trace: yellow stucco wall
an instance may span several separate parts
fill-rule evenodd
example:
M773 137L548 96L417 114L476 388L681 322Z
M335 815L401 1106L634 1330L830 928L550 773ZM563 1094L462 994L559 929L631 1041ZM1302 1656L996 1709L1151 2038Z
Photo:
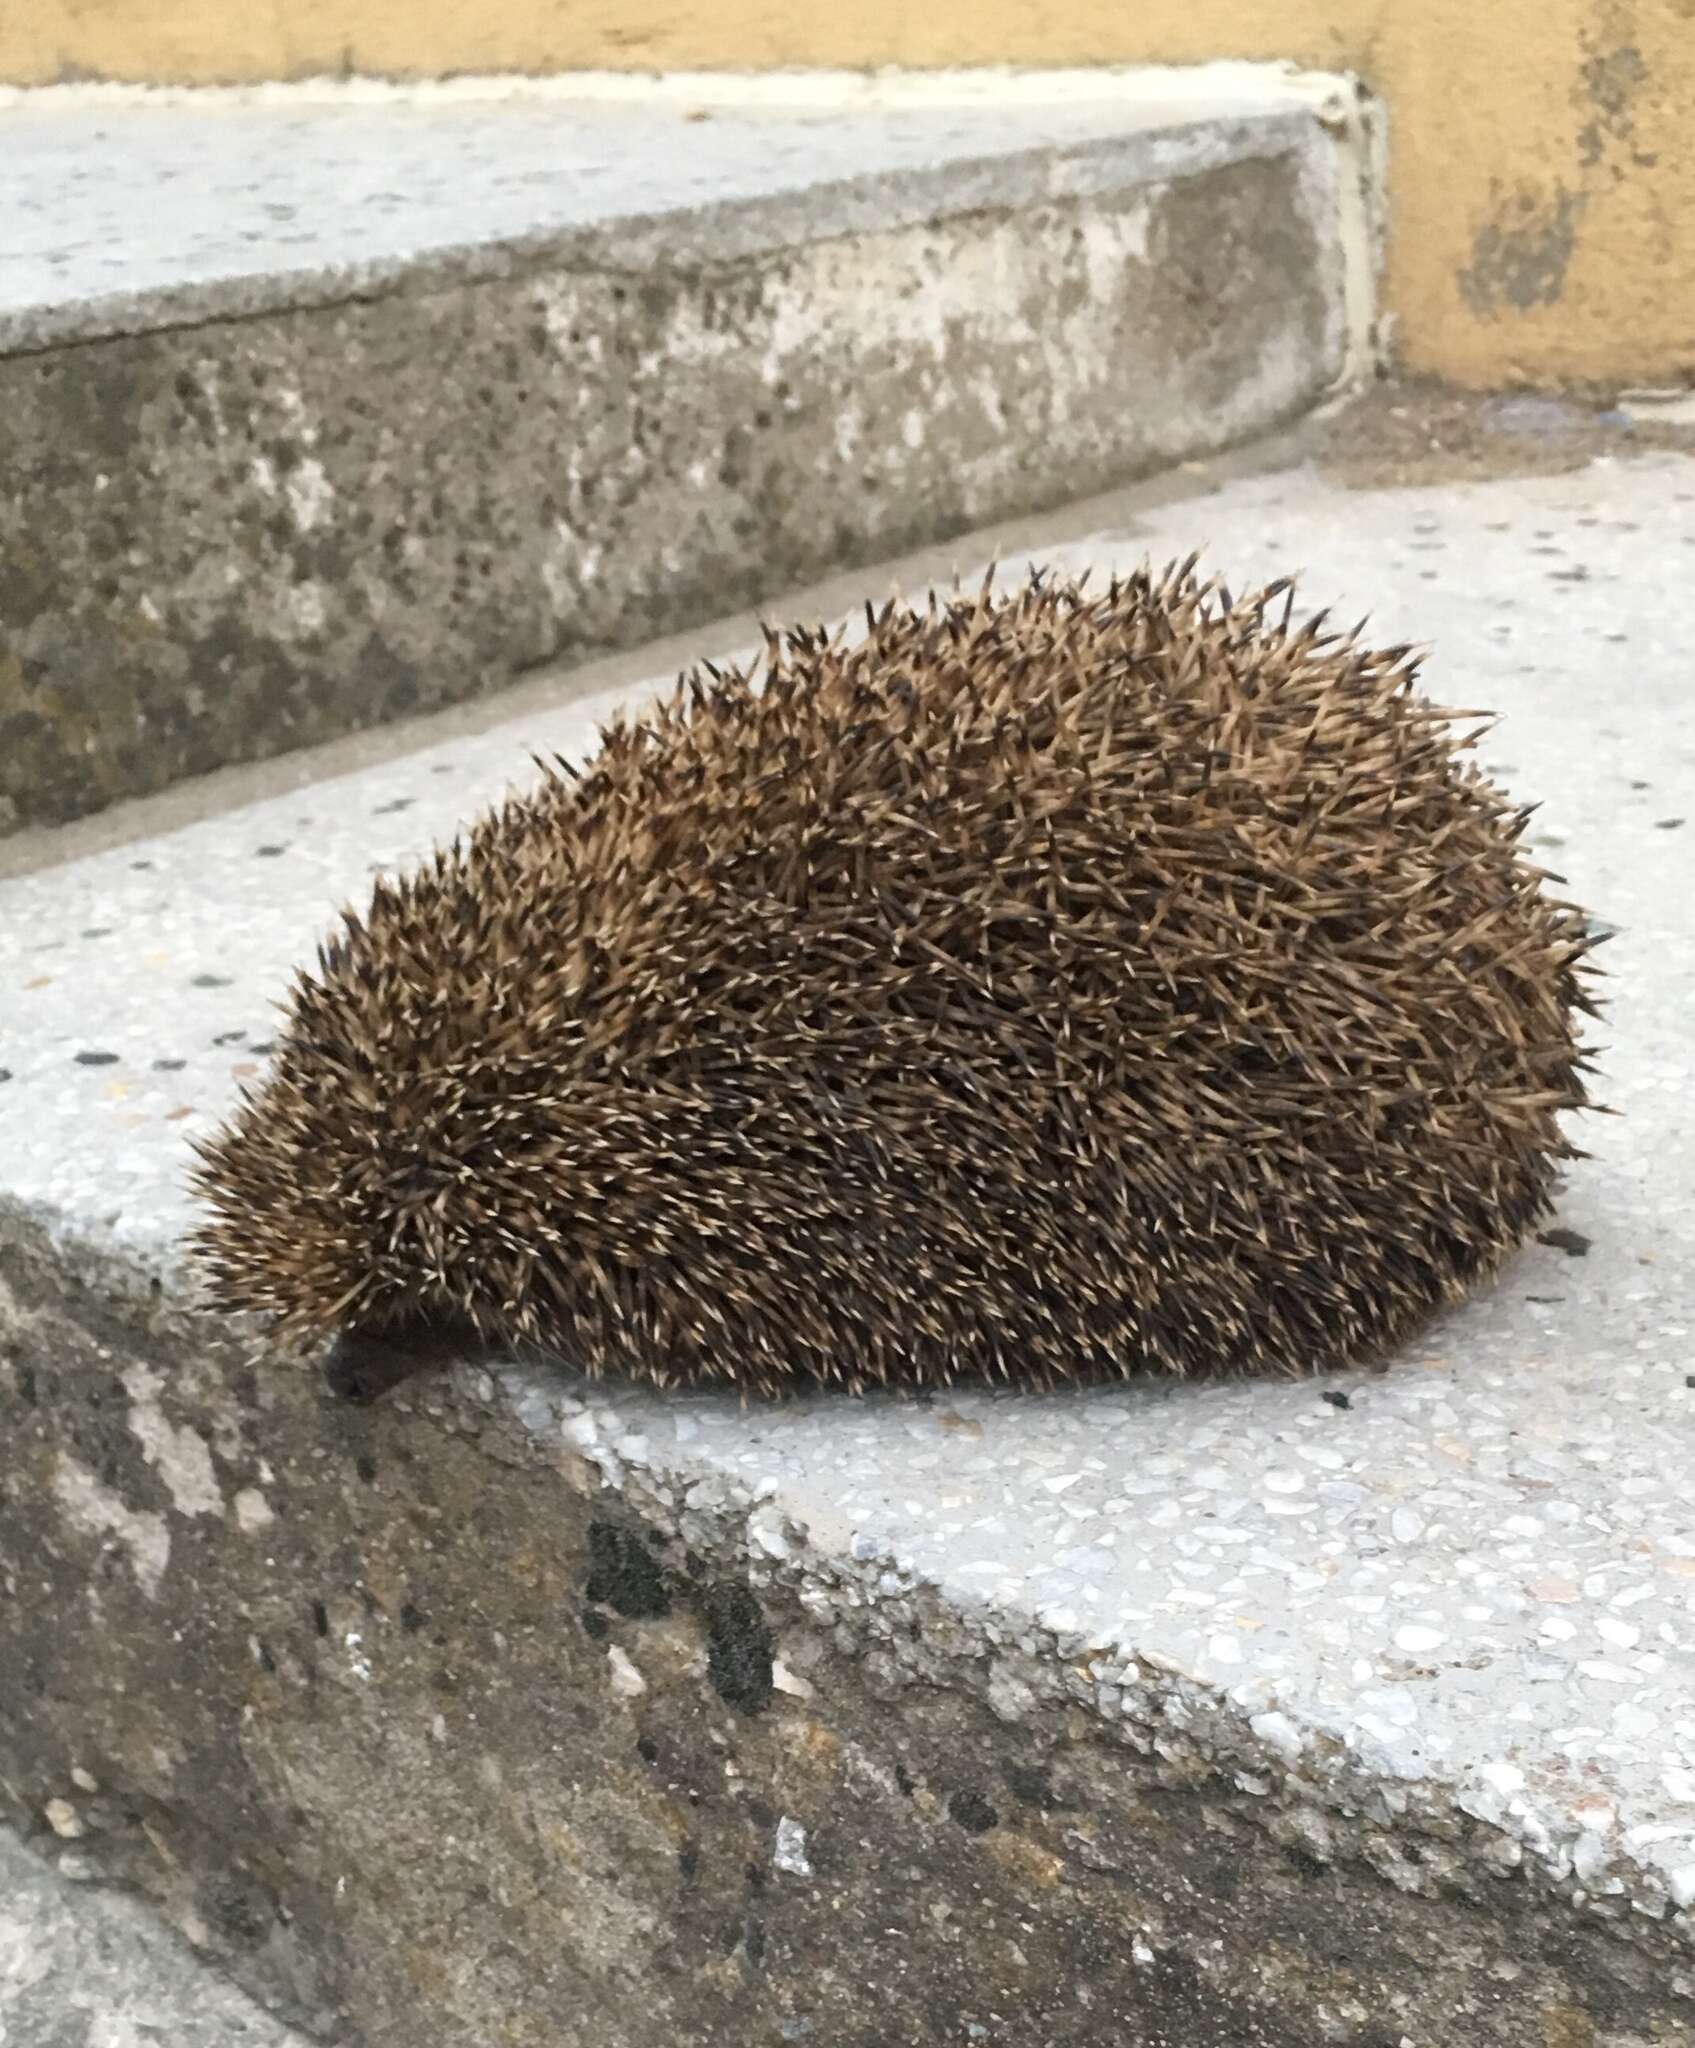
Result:
M1386 293L1399 363L1469 384L1674 382L1695 378L1695 0L1156 0L862 0L832 9L808 0L404 0L27 0L0 10L0 78L27 84L77 77L192 83L296 77L343 70L397 76L457 72L814 66L1124 63L1274 58L1358 72L1386 100L1390 121L1390 231Z

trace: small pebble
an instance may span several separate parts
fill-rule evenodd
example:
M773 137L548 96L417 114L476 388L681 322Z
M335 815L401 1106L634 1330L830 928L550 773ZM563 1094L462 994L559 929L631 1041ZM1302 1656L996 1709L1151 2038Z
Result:
M639 1696L648 1689L645 1679L624 1650L615 1644L607 1650L613 1691L621 1697L631 1698Z
M47 1801L43 1809L45 1817L54 1834L63 1839L78 1839L86 1833L85 1824L75 1808L69 1801L59 1798L54 1798Z
M807 1852L807 1832L798 1822L787 1816L781 1816L777 1825L773 1860L776 1868L791 1875L809 1877L814 1874Z

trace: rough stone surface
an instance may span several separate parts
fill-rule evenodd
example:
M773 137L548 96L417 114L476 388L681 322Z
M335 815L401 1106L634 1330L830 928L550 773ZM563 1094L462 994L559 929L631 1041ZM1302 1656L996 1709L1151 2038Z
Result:
M1137 1386L1052 1397L799 1402L760 1411L470 1363L372 1413L342 1411L250 1337L196 1319L178 1264L184 1146L263 1055L266 1008L332 908L520 775L529 747L581 750L591 707L575 707L5 885L3 1156L1 1375L10 1436L0 1532L0 1772L14 1820L126 1880L292 2014L384 2044L413 2041L421 1998L445 2048L586 2038L617 2044L986 2042L1621 2048L1695 2039L1695 1551L1688 1481L1695 1248L1688 1015L1695 996L1687 840L1695 784L1684 628L1663 603L1695 538L1695 465L1666 457L1523 481L1351 494L1301 473L1246 480L1051 556L1074 568L1208 546L1231 580L1305 567L1305 594L1438 646L1432 691L1504 714L1483 756L1514 790L1547 802L1531 833L1614 938L1603 1095L1623 1116L1592 1121L1557 1224L1483 1296L1378 1375L1299 1385Z
M139 1904L102 1888L96 1866L74 1841L57 1850L57 1873L0 1829L0 2042L7 2048L217 2048L307 2048L308 2037L286 2026L224 1981Z
M0 322L0 827L60 820L188 776L478 695L553 657L630 644L770 596L801 577L875 558L1222 446L1302 409L1336 380L1346 355L1339 146L1314 114L1274 101L1259 113L1015 108L953 116L712 118L562 106L440 114L248 111L238 143L214 114L131 107L84 123L79 143L28 109L2 114L18 262ZM96 197L65 205L77 164L99 167ZM152 207L151 234L123 237L123 220Z

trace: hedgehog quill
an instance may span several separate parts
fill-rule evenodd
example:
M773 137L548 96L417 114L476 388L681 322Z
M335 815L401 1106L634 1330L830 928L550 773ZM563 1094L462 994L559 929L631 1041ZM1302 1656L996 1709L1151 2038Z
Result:
M1587 923L1521 852L1524 812L1480 774L1465 721L1418 694L1416 654L1296 618L1286 582L1237 598L1190 562L1088 588L1048 577L868 614L863 638L772 631L753 671L697 669L648 717L612 726L581 772L557 764L342 924L295 986L273 1067L200 1153L195 1183L211 1212L195 1243L220 1308L261 1314L291 1343L342 1339L342 1391L367 1397L463 1340L537 1351L589 1372L774 1395L789 1389L982 1382L1036 1388L1144 1373L1297 1375L1374 1359L1488 1276L1548 1212L1589 1064L1575 1020L1595 1011Z

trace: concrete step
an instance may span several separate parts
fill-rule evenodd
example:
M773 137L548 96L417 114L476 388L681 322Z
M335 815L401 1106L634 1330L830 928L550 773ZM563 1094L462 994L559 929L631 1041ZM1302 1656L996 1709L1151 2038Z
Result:
M800 1401L768 1409L470 1364L355 1413L196 1311L180 1262L188 1148L264 1060L274 1001L339 904L531 772L530 750L584 751L601 704L574 702L0 885L7 953L0 993L0 1371L8 1445L0 1521L0 1802L16 1824L133 1887L278 2009L386 2048L593 2041L615 2048L988 2041L1006 2048L1192 2048L1192 2044L1630 2048L1695 2039L1695 1169L1689 632L1665 601L1695 546L1695 464L1666 455L1558 476L1350 491L1305 468L1124 505L1043 558L1104 570L1203 544L1232 582L1303 568L1305 595L1437 647L1432 692L1504 715L1484 757L1541 812L1536 842L1611 927L1604 1098L1624 1115L1589 1121L1556 1230L1379 1375L1300 1385L1135 1385L1060 1396Z
M1254 434L1310 405L1362 360L1371 310L1364 114L1345 82L1259 65L1024 81L684 82L155 94L82 88L9 96L0 107L0 474L0 828L54 822L200 774L492 691L540 663L637 643L989 519L1067 500Z

